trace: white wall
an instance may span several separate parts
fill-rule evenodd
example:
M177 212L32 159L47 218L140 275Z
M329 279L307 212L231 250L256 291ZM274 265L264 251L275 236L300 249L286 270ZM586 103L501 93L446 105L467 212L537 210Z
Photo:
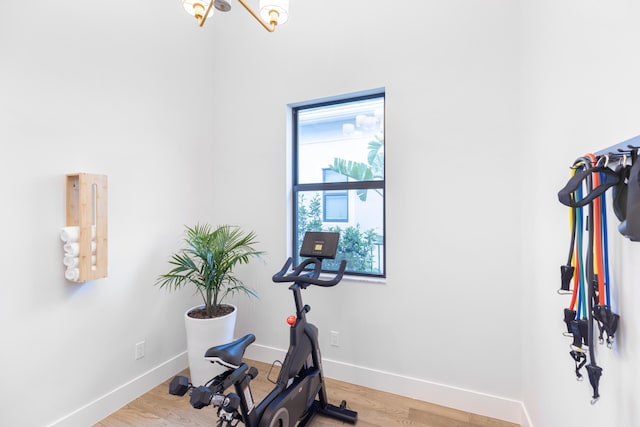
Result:
M0 257L5 273L0 292L3 379L1 425L89 425L111 406L161 380L185 363L181 315L196 300L189 291L170 295L151 286L178 243L183 225L200 221L236 223L256 231L268 256L240 273L260 294L259 301L242 300L237 334L256 332L258 349L285 349L288 334L283 320L293 310L288 291L269 282L287 255L287 195L286 104L377 87L386 87L387 219L388 278L385 283L344 282L334 289L309 289L304 295L326 344L329 330L340 331L341 347L322 346L333 376L393 389L436 402L527 423L519 402L524 401L536 426L568 425L568 414L587 408L580 421L616 419L618 425L634 425L634 363L637 349L631 309L625 310L616 353L603 358L602 402L589 408L587 384L575 384L558 318L563 303L555 294L558 266L565 254L565 211L554 199L574 156L637 135L636 116L635 8L620 0L606 3L563 1L456 0L412 2L413 11L378 0L292 1L291 20L274 34L265 33L239 6L198 29L176 2L126 1L89 3L35 1L27 8L17 2L0 3L0 116L2 221L6 226ZM78 286L63 281L62 250L56 233L64 221L64 174L82 171L109 175L110 278ZM637 248L625 242L615 242L619 265L631 265ZM134 362L134 343L145 339L147 357ZM35 411L25 397L35 386L41 399ZM636 272L629 267L619 269L620 279L629 285ZM527 166L553 150L543 171ZM621 304L636 297L630 285Z
M610 238L614 291L614 310L622 315L614 349L598 348L598 364L604 369L600 384L601 398L594 407L590 405L591 390L588 383L576 383L567 338L562 337L562 311L569 300L554 293L559 286L559 266L565 262L569 241L566 209L557 202L557 192L567 182L570 163L585 153L602 149L640 134L638 115L640 107L640 61L635 53L640 35L638 23L640 7L637 3L619 0L596 2L543 0L522 3L523 43L523 133L522 180L526 197L523 206L523 222L526 226L522 241L524 258L521 280L523 284L523 336L526 344L523 387L525 403L535 426L596 425L636 426L640 417L636 402L639 376L637 365L640 347L639 317L634 305L640 296L637 285L639 245L623 240L616 230L617 222L613 216Z
M166 270L168 256L177 246L185 223L210 220L211 204L209 182L212 94L210 86L201 96L190 87L189 77L212 73L211 51L202 56L197 45L203 34L183 19L179 3L148 1L77 2L36 0L27 7L21 2L0 2L0 162L1 222L5 224L0 252L3 277L0 293L1 365L2 369L0 425L45 426L78 411L71 420L57 425L92 425L96 413L81 409L117 389L131 395L163 380L184 363L185 342L182 321L183 310L197 302L190 291L172 295L153 286L155 277ZM59 229L65 225L65 174L81 172L107 174L109 181L109 278L80 285L65 282ZM134 344L146 340L146 358L134 361Z
M273 285L268 277L280 268L287 255L287 197L286 104L379 87L386 87L387 221L388 277L383 285L346 280L334 289L309 289L304 296L312 308L309 318L319 326L328 374L391 390L397 378L411 378L394 391L497 416L520 419L520 359L520 241L518 164L510 159L518 159L518 73L517 2L508 1L413 1L411 11L379 1L355 1L291 2L291 20L274 34L267 34L241 11L214 18L214 37L203 45L216 53L214 116L218 121L212 139L219 161L213 171L216 198L235 202L217 205L216 215L255 229L269 251L265 263L247 273L260 293L260 301L241 301L241 311L237 333L255 332L258 346L286 349L288 336L284 320L292 311L292 302L286 287ZM468 390L465 399L452 399L435 383ZM340 332L341 347L328 346L331 330ZM489 395L500 408L476 402Z

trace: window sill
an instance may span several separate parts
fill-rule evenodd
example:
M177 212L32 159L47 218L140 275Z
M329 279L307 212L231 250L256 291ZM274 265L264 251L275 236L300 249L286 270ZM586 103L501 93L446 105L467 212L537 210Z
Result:
M350 275L345 273L343 277L342 281L357 282L363 283L382 284L386 284L387 277L372 277L356 275ZM321 273L319 278L326 279L331 279L336 276L328 273Z

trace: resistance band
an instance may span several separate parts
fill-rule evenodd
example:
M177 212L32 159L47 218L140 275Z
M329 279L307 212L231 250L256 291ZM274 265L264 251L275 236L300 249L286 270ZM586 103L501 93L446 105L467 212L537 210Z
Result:
M605 287L605 304L609 306L611 305L610 298L610 283L609 264L608 237L607 216L607 212L606 197L601 197L601 212L602 234L603 256L604 273Z
M585 351L588 347L589 363L586 367L590 382L593 389L592 404L599 398L599 380L602 374L602 368L597 365L594 342L594 319L600 329L600 342L603 342L603 335L606 331L608 346L612 342L613 334L611 323L617 324L617 315L610 312L610 301L608 243L606 219L606 190L618 184L619 176L605 165L601 165L595 155L589 154L575 161L571 176L566 186L557 194L560 202L570 207L571 242L567 264L561 267L561 291L568 293L572 276L574 285L570 305L563 311L568 334L573 337L570 354L575 363L575 371L577 379L582 379L581 369L587 362ZM588 232L586 244L583 235L585 228ZM586 222L584 216L583 207L587 208Z

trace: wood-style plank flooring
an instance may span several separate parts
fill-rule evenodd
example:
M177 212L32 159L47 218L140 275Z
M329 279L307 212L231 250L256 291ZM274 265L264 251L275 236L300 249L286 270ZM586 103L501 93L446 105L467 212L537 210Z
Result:
M338 405L343 399L348 402L347 407L358 412L357 427L380 427L403 426L426 427L519 427L516 424L452 409L335 380L327 379L327 392L331 403ZM96 427L208 427L216 425L217 418L214 408L208 407L198 410L190 407L187 396L179 397L168 395L168 380L122 408L97 424ZM256 366L261 374L251 383L254 398L258 403L274 386L266 379L271 365L253 361L245 361L251 366ZM350 425L317 415L311 423L311 427L342 426ZM270 377L274 378L278 375L274 370Z

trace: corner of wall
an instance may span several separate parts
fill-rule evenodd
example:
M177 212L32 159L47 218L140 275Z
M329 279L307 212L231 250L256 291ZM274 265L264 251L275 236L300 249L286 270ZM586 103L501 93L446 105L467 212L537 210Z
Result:
M95 424L120 408L163 382L168 378L186 368L188 364L186 351L177 355L161 364L78 409L51 423L48 427L69 427L94 425Z

